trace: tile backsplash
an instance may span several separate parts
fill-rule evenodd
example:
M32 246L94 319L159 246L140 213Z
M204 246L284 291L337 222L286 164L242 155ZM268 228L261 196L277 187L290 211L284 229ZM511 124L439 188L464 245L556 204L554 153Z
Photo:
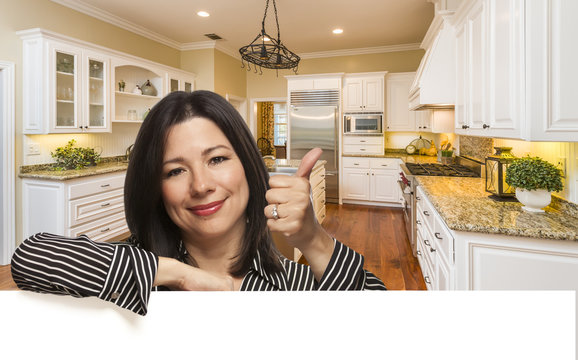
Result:
M483 162L487 156L494 154L494 141L492 138L480 137L467 136L461 135L459 138L459 154L461 155L470 157Z

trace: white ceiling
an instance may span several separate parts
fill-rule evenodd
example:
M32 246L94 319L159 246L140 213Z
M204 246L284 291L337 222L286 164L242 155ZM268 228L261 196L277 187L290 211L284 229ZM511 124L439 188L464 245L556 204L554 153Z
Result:
M300 55L321 52L333 52L348 49L373 48L420 44L434 16L434 5L429 0L276 0L282 40L286 47ZM224 39L217 41L217 46L237 54L240 47L248 44L260 33L266 0L57 0L53 1L160 41L176 48L185 49L204 45L209 39L203 34L216 33ZM266 32L274 38L277 34L273 11L273 0L270 1L266 24ZM211 17L201 18L195 14L201 10L209 12ZM332 29L340 27L345 31L340 35L332 35Z

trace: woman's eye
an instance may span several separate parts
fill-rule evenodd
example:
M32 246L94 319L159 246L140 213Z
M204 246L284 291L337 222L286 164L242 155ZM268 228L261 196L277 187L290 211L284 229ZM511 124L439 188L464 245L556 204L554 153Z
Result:
M181 173L185 171L183 170L185 169L177 168L169 171L166 176L169 177L175 176L181 174Z
M212 165L216 165L221 163L228 159L227 158L223 156L219 156L211 158L210 163Z

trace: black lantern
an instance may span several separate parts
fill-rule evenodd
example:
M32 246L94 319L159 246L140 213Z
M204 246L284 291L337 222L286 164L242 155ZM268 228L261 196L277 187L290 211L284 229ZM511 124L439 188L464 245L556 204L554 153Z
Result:
M292 69L296 74L300 57L285 47L280 40L280 34L279 25L275 0L272 0L277 28L277 40L265 32L265 22L267 15L270 0L266 0L265 12L263 17L261 31L250 44L239 49L242 59L242 66L244 67L244 61L248 62L247 70L250 70L250 63L254 64L255 71L263 67L276 70L283 69Z
M496 153L486 158L485 161L486 183L485 190L493 194L493 196L500 198L511 198L515 196L515 188L508 185L505 181L507 167L512 163L515 158L511 153L511 147L495 147Z

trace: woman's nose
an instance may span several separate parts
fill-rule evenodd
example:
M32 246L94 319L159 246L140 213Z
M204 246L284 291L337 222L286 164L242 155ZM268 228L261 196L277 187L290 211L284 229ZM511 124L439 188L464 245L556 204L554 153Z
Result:
M214 179L211 173L206 167L200 167L193 172L191 183L191 192L193 195L202 194L213 191L215 187Z

